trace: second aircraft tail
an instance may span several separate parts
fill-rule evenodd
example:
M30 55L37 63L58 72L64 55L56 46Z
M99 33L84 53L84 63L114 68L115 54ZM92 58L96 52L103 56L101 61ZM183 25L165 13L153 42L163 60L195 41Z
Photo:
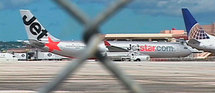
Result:
M195 19L192 15L187 8L182 8L182 12L183 16L186 29L188 37L188 39L198 39L196 40L205 39L210 39L210 35L205 32L205 31Z

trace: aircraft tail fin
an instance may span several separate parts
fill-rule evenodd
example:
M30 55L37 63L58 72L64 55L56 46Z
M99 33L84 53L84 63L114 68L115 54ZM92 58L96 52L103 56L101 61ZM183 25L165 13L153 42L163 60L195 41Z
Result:
M31 10L20 10L21 16L26 30L28 37L29 41L31 41L43 43L48 42L48 38L50 38L54 41L58 41L60 40L56 38L50 34L48 32L37 19L30 11Z
M205 31L199 24L192 15L187 8L182 8L182 12L183 16L186 29L188 37L188 39L207 39L211 38L209 36Z

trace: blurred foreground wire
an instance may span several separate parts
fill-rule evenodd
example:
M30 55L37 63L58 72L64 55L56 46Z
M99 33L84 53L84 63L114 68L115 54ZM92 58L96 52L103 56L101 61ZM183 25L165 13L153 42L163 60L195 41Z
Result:
M83 39L86 45L86 48L84 49L85 53L81 54L79 59L76 59L69 63L68 64L59 74L59 75L55 77L52 81L48 83L43 87L39 90L39 93L48 93L52 91L57 89L57 88L63 81L80 67L88 58L92 57L96 57L103 66L108 70L117 78L121 81L124 86L132 93L144 93L144 92L139 85L138 85L122 72L116 64L112 63L110 59L105 56L102 55L98 48L98 44L100 43L102 39L99 35L99 26L103 23L115 13L120 9L131 1L133 0L117 0L117 2L111 5L107 10L102 13L93 21L89 21L88 17L82 12L73 4L67 0L53 0L55 1L67 11L71 16L75 17L77 21L85 26L85 31L83 35Z

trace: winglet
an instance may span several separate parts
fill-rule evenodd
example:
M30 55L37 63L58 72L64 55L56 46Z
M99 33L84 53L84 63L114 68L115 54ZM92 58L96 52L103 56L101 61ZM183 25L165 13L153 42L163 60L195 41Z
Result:
M109 42L105 40L104 41L105 46L111 46Z

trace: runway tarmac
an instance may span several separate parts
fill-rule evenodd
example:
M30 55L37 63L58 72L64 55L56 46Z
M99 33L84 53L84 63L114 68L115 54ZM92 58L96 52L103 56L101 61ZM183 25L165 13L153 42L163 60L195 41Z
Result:
M215 62L117 62L116 65L120 66L123 70L125 72L131 77L138 83L139 83L145 92L150 93L215 93ZM45 84L53 78L68 62L33 62L0 62L0 93L32 93L36 91ZM98 63L96 62L88 62L81 67L78 71L74 73L72 77L68 78L57 90L57 93L127 93L128 91L123 87L119 81L115 78Z

